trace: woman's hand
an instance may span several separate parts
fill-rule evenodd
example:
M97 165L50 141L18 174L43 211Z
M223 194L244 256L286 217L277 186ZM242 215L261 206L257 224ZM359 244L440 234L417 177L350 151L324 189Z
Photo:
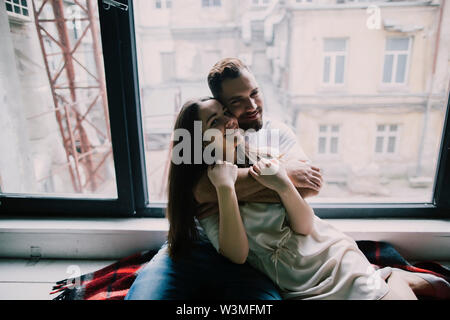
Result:
M264 186L277 192L281 192L285 190L291 183L291 182L285 168L281 164L279 160L274 158L269 160L263 158L251 167L250 166L249 172L252 177Z
M227 161L223 162L218 160L215 165L208 167L207 173L210 180L213 185L217 189L221 187L233 187L237 179L238 167L235 165Z

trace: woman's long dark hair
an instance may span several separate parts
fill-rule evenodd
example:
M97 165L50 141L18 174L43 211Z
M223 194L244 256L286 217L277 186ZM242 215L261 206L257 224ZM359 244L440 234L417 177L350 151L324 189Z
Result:
M184 129L188 131L191 138L190 143L190 158L188 163L183 162L179 164L174 164L173 157L176 156L182 158L187 155L181 154L184 150L180 147L180 154L174 155L173 150L178 144L183 143L182 139L175 141L172 139L170 154L171 161L168 178L168 196L167 217L169 222L168 243L169 253L170 257L174 259L188 253L192 246L193 241L197 240L199 235L196 224L195 218L197 207L193 191L196 184L208 166L203 160L203 154L200 155L201 163L197 164L194 161L194 137L199 135L202 139L202 132L195 134L195 129L194 122L200 120L199 114L199 110L201 103L215 98L209 97L205 97L198 99L193 99L186 102L181 109L175 122L174 131L178 129ZM250 167L250 162L249 158L250 152L247 142L245 145L245 163L237 166L242 167ZM255 162L260 159L259 153L251 157Z
M213 99L210 96L198 99L193 99L186 102L181 109L175 122L174 131L178 129L184 129L188 131L191 137L190 146L190 163L185 163L175 164L171 161L168 179L168 197L167 216L169 223L168 241L169 251L169 255L173 258L183 255L189 251L194 240L198 239L198 233L195 220L196 208L197 204L194 197L193 190L207 166L203 161L203 156L200 164L194 163L194 121L199 121L199 108L201 103ZM171 160L173 156L172 152L173 148L184 141L180 139L179 141L172 141L170 154ZM182 148L180 154L176 155L181 157L186 156L182 154Z

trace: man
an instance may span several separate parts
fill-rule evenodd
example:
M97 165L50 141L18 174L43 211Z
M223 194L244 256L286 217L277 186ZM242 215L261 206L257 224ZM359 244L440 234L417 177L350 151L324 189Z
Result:
M279 139L277 148L279 152L284 155L282 159L291 179L303 197L310 197L318 194L322 185L322 179L319 168L309 165L308 160L291 129L279 122L267 119L263 122L263 114L264 106L263 95L254 76L246 65L236 58L226 58L215 64L208 76L208 84L213 96L221 102L238 120L240 128L244 130L252 129L258 131L250 137L250 144L257 143L259 147L268 147L263 144L271 141L264 135L274 130L278 130ZM236 192L240 201L257 202L280 202L275 192L265 188L254 180L248 173L248 169L239 169L238 178L236 185ZM196 201L201 204L218 202L214 188L205 174L200 181L195 191ZM205 210L204 206L200 216L212 213L211 206Z
M195 245L190 256L175 262L169 258L166 244L140 273L130 289L126 299L253 299L281 299L276 287L267 277L247 264L235 264L218 254L199 227L201 238ZM208 75L208 83L213 95L237 118L241 129L254 129L254 133L249 135L250 143L258 143L260 148L265 146L260 144L269 141L264 135L278 129L277 151L285 155L282 159L289 175L302 196L307 197L318 194L322 185L322 179L319 169L308 164L306 156L299 145L293 132L285 125L269 119L263 120L263 98L262 93L252 73L239 59L227 58L216 63ZM276 193L263 187L250 176L247 169L240 168L235 186L239 201L266 202L281 202ZM194 193L199 206L198 216L202 217L218 212L216 191L205 174L199 181Z

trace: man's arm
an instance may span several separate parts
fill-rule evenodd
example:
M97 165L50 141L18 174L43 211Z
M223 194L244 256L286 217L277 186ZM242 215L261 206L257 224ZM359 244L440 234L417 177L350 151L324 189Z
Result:
M279 202L280 200L277 194L266 188L249 175L249 168L240 168L238 171L238 176L235 184L235 188L238 199L238 201L250 202ZM194 190L194 197L199 204L208 203L217 203L218 200L216 190L209 179L206 172L205 172L198 182Z
M285 124L276 123L280 130L280 143L281 151L285 153L281 161L285 167L289 177L303 198L314 196L318 194L322 186L322 177L319 168L313 166L308 163L309 159L299 144L295 135ZM280 198L276 192L266 188L257 182L249 173L249 168L240 168L238 171L238 177L235 186L236 193L239 201L244 202L255 202L280 203ZM194 190L194 195L196 200L199 204L212 203L217 203L217 195L213 186L205 173L200 179Z
M238 171L238 176L235 184L235 188L238 199L238 201L245 202L255 202L276 203L280 203L280 198L277 193L263 186L250 176L248 168L240 168ZM210 203L217 203L217 194L214 187L205 173L200 179L194 190L194 197L199 204ZM301 182L294 182L294 184L303 198L314 196L318 194L320 189L311 185L304 186ZM297 176L301 176L300 169L308 169L309 166L304 164L299 164L295 169L295 165L291 165L292 175ZM309 180L304 179L303 183L306 184Z
M289 177L300 194L304 198L318 195L322 185L323 179L319 168L312 165L310 160L304 151L291 127L279 121L272 121L271 122L273 129L279 130L279 151L283 155L280 161L286 169Z

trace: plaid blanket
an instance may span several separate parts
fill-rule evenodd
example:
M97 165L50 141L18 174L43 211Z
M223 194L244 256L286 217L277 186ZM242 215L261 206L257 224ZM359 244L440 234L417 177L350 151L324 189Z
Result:
M123 300L132 284L137 276L139 270L147 264L157 252L157 250L149 250L129 256L95 272L83 275L77 278L67 279L57 282L50 294L60 294L52 300ZM413 265L404 259L393 246L386 242L366 241L357 241L358 246L365 255L369 261L376 269L388 266L414 272L419 272L432 274L441 277L450 283L450 270L442 265L432 261L422 261ZM433 299L434 297L419 297L419 299Z

